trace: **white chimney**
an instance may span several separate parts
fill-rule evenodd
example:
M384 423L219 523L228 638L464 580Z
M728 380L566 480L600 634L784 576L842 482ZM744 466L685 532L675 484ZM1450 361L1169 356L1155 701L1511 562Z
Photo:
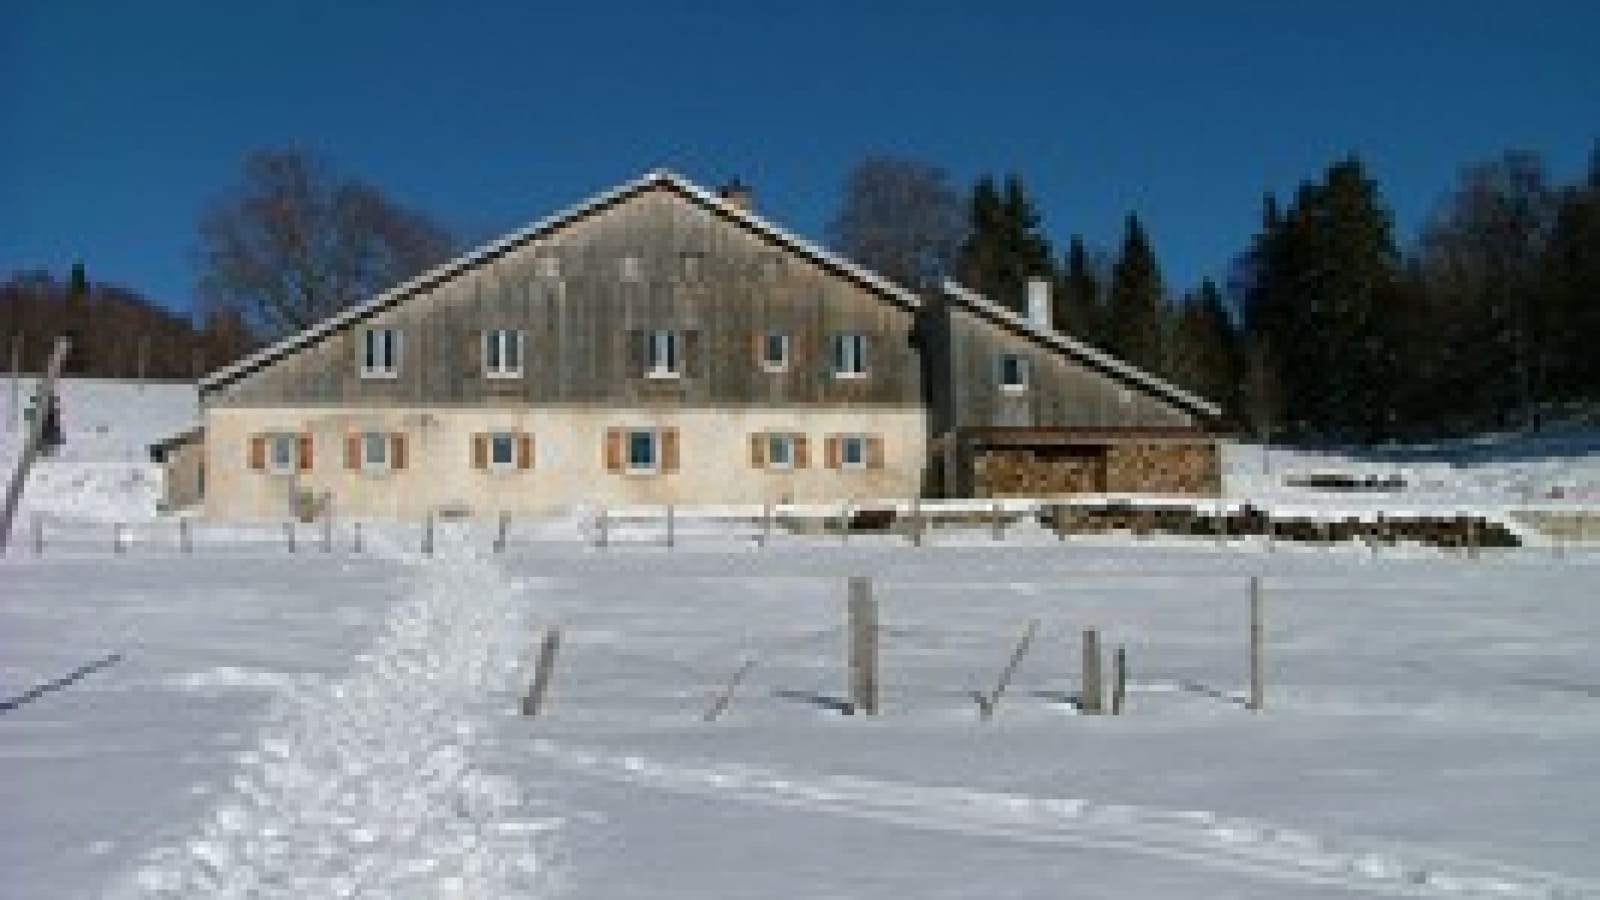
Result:
M1026 296L1027 302L1027 320L1036 327L1045 331L1052 331L1051 312L1051 289L1049 279L1036 277L1028 279Z

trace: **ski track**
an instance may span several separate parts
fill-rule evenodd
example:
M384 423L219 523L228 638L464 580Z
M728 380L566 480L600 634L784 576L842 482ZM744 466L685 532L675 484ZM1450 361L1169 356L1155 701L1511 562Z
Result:
M374 550L415 566L416 582L409 595L397 602L373 648L357 657L351 674L338 681L293 684L260 731L254 747L240 755L230 790L188 838L153 851L105 893L109 898L256 897L486 898L541 895L553 881L546 862L558 818L526 816L516 782L488 774L474 762L474 752L487 737L494 694L509 691L519 665L520 609L513 590L495 567L468 547L463 533L441 528L437 556L426 560L375 540Z
M596 777L668 791L848 816L914 828L1037 843L1123 851L1295 884L1336 887L1381 896L1467 898L1600 898L1600 882L1431 849L1378 841L1334 840L1258 821L1224 817L1208 811L1185 811L910 784L841 776L795 778L770 770L735 764L701 767L667 763L631 755L605 754L541 739L533 742L532 751L564 768Z

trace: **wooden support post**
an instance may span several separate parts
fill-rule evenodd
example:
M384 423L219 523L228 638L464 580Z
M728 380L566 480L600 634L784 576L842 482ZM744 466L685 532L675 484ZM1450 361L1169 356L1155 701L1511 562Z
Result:
M33 519L33 539L35 555L43 555L45 543L44 524L44 520L43 515L39 513L35 513Z
M187 517L179 519L178 525L179 529L179 541L180 551L185 554L192 553L192 549L191 522Z
M768 502L763 504L763 509L761 539L761 546L766 547L770 542L772 534L773 518L773 508L772 503Z
M1479 538L1476 517L1469 514L1466 520L1466 536L1469 559L1477 559L1479 554Z
M1001 501L997 500L992 504L992 538L996 541L1003 541L1004 533L1003 509Z
M324 514L322 518L321 541L321 551L325 553L331 553L333 542L333 520L330 512L324 509Z
M707 722L714 722L725 712L730 705L737 687L756 664L756 659L752 658L744 661L726 682L722 689L715 694L711 704L703 716L703 720Z
M876 600L872 598L870 578L862 576L851 576L848 581L848 658L850 707L852 714L858 712L875 716L879 710L878 649L878 610Z
M434 549L434 514L430 511L425 518L422 537L421 548L423 554L432 556Z
M534 678L528 692L522 700L521 711L524 716L538 716L543 708L551 681L561 638L560 628L552 628L547 630L542 641L536 663Z
M1250 686L1247 708L1257 712L1264 708L1264 672L1263 647L1264 639L1262 586L1260 576L1252 576L1249 583L1250 612L1249 635L1249 652Z
M910 539L913 546L918 547L923 545L925 523L920 503L920 496L912 496L910 507Z
M1104 697L1099 632L1094 629L1085 629L1082 635L1082 689L1080 699L1080 713L1088 715L1097 715L1102 713L1104 708Z
M598 513L596 521L596 546L600 548L604 548L608 546L608 513L605 507L601 507Z
M666 505L665 524L665 541L668 548L675 547L675 505L670 503Z
M354 553L359 554L363 552L363 539L362 524L359 520L353 523L353 538L352 549Z
M506 550L508 537L510 515L509 511L501 511L498 517L497 529L492 552L502 553Z
M1228 524L1226 510L1222 507L1218 507L1215 512L1215 531L1218 545L1223 546L1226 544L1228 535Z
M283 528L286 544L287 552L292 554L296 552L296 530L292 520L283 523Z
M1040 623L1036 618L1028 622L1024 631L1002 670L993 689L986 695L980 692L973 694L980 711L980 718L984 721L991 719L1005 691L1027 653L1037 633Z
M839 521L839 530L842 543L847 543L850 529L849 508L849 501L844 501L841 505L841 509Z
M1125 647L1120 645L1115 648L1113 659L1113 684L1111 702L1111 715L1122 715L1126 707L1126 690L1128 673Z
M112 541L114 553L119 555L124 553L125 549L123 541L123 523L113 523L113 530Z

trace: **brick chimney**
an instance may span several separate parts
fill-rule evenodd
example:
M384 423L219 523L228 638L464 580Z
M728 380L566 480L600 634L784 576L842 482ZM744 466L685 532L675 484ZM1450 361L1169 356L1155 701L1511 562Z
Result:
M742 210L749 211L753 209L753 189L737 178L735 178L718 189L718 196L729 204Z

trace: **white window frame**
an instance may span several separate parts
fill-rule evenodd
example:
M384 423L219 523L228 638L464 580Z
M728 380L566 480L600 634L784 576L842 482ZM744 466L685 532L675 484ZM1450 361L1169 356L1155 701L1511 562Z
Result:
M492 379L517 379L523 376L525 341L523 332L515 329L487 329L482 334L482 355L485 377ZM507 365L507 355L515 355L515 366ZM508 354L508 349L514 353Z
M831 362L834 377L842 379L858 379L867 377L866 335L859 332L838 333L833 336L832 357Z
M374 327L364 329L362 338L360 376L369 379L397 379L401 352L401 336L398 329Z
M285 432L278 432L265 435L266 443L266 469L271 475L292 475L299 471L299 434ZM280 462L278 452L282 448L286 448L284 459Z
M868 443L867 436L863 434L844 434L839 436L839 468L844 469L866 469L868 464ZM852 446L857 449L857 457L854 461L850 460L847 448Z
M653 429L628 428L624 430L624 470L629 474L655 474L661 469L661 439L659 430ZM634 455L635 439L641 436L645 436L649 459L646 463L636 463Z
M487 466L490 471L497 472L505 472L517 469L518 435L515 431L490 431L487 436ZM496 449L502 442L507 451L506 459L502 461L497 458Z
M1001 391L1012 393L1027 392L1031 382L1031 364L1029 358L1021 354L1011 353L1001 353L999 360L999 379ZM1007 363L1014 361L1019 380L1015 382L1007 381Z
M393 440L390 432L380 431L361 431L360 436L360 470L365 473L383 473L391 470L393 463ZM379 451L375 458L372 451L375 446Z
M682 343L680 331L670 329L652 329L646 332L647 347L646 376L652 378L679 378L682 373Z
M789 333L776 331L768 331L763 336L761 359L761 364L764 371L771 373L785 372L789 369L791 357L791 339ZM771 359L772 342L774 338L778 339L782 354L778 360Z
M765 458L767 467L771 469L788 470L795 468L795 455L796 445L795 434L781 432L768 432L766 436ZM773 452L779 448L783 448L781 454ZM782 460L777 459L780 455L784 456Z

